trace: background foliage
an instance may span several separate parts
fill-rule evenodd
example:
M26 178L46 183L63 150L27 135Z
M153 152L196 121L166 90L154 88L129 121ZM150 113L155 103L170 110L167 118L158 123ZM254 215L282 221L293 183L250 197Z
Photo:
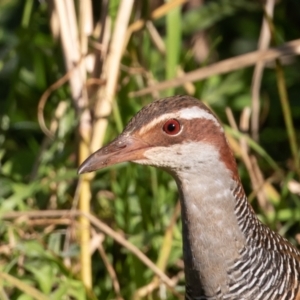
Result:
M81 183L76 173L81 142L80 119L84 110L75 102L72 87L67 80L50 91L43 110L45 121L53 136L47 136L41 129L37 116L43 93L66 74L66 53L52 23L55 1L1 0L0 5L0 253L0 299L178 299L184 293L184 282L181 243L181 234L176 186L170 176L152 168L130 164L124 164L98 172L91 182L91 213L112 228L113 232L128 240L163 270L175 283L174 289L169 289L155 277L152 269L148 267L127 248L120 246L112 236L105 234L93 223L90 244L93 282L90 287L80 272L84 267L80 258L82 224L78 220L78 214L66 215L63 210L77 211ZM161 17L153 17L153 11L163 5L164 1L148 1L136 0L132 8L130 24L134 24L140 19L153 19L132 34L123 52L112 112L107 116L109 125L105 131L105 142L111 140L140 108L154 99L168 95L189 93L206 102L227 126L226 131L236 154L242 180L250 200L262 220L297 245L300 219L299 182L299 147L296 156L291 151L290 143L299 144L300 129L300 66L298 56L289 56L281 61L291 114L284 113L277 87L280 68L275 69L275 61L267 63L262 77L260 92L259 140L246 139L246 146L233 122L228 122L226 111L230 108L238 126L251 104L251 85L254 67L244 68L221 75L212 76L203 80L160 91L155 90L156 83L228 58L257 50L264 14L264 1L229 1L225 0L203 1L187 1L174 9L167 9ZM98 65L102 72L87 71L87 78L97 77L98 81L88 84L88 109L96 116L95 104L101 95L96 91L108 82L108 71L100 68L106 62L102 43L97 43L104 29L103 15L112 22L112 34L121 1L110 1L106 12L104 1L92 1L93 30L88 39L88 53L99 58ZM270 46L276 46L300 37L300 4L298 0L276 1L272 23L275 28ZM141 97L128 94L150 85L154 85L152 93ZM292 122L296 138L289 137L284 116ZM70 2L75 5L78 21L81 15L80 1ZM249 126L243 129L242 136L251 136ZM257 189L253 185L253 178L257 179ZM43 215L48 211L53 215Z

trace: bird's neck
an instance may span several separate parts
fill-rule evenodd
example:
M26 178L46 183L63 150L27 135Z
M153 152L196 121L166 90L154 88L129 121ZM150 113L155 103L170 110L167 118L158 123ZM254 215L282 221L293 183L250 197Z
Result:
M192 295L196 296L204 293L213 296L220 288L224 293L228 286L229 281L227 272L229 267L239 258L241 251L246 243L246 239L238 220L236 213L237 202L235 193L243 191L242 187L239 188L240 183L233 179L225 168L218 167L216 168L209 168L196 173L178 173L176 177L177 184L179 189L182 209L184 257L187 287L193 286ZM251 210L247 202L245 208Z

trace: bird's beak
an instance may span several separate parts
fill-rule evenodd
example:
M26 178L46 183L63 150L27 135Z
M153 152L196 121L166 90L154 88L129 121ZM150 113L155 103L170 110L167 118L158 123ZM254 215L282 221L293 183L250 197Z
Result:
M79 174L90 172L109 166L119 163L129 161L135 161L143 158L143 154L146 149L149 148L149 144L148 144L139 138L131 136L121 135L107 145L90 155L80 166L78 170Z

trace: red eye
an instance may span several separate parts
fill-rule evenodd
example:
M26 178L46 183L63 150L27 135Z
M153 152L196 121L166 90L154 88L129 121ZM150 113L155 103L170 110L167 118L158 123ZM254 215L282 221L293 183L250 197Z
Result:
M169 135L175 135L180 131L181 127L179 121L175 119L171 119L167 121L166 122L163 126L163 130Z

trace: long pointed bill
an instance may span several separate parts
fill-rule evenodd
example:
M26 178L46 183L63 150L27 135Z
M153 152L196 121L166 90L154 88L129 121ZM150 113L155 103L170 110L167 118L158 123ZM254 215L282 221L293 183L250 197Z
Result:
M109 166L119 163L129 161L133 161L143 159L143 154L146 149L151 146L140 139L130 136L121 135L107 145L95 152L86 159L81 165L78 170L79 174L90 172Z

